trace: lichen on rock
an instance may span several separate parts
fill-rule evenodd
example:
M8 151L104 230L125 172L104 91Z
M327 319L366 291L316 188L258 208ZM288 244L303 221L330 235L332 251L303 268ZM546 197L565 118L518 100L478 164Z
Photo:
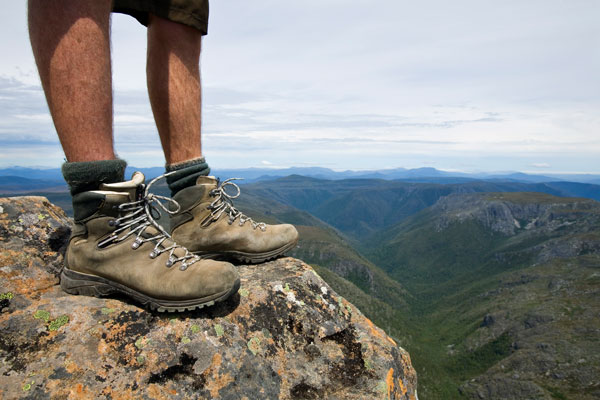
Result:
M2 302L0 317L0 398L155 398L246 399L416 399L416 376L408 354L350 303L336 294L307 264L292 258L283 258L263 264L238 266L243 281L240 292L227 301L209 308L175 315L152 313L125 299L72 296L62 293L58 285L58 275L69 230L69 221L62 211L41 197L0 199L0 271Z

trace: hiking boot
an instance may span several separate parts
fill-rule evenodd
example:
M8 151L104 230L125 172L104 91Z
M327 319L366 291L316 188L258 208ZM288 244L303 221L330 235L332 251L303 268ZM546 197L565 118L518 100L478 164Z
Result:
M136 172L131 181L101 185L99 189L76 194L73 198L75 224L65 256L65 267L61 274L61 287L65 292L99 297L117 293L123 294L151 308L160 311L178 311L193 310L223 300L237 292L240 284L239 276L234 266L228 263L202 259L192 254L185 248L176 244L154 219L153 215L158 214L157 206L168 212L160 200L170 201L170 199L149 193L149 188L158 178L154 180L146 187L143 174Z
M173 238L194 253L208 258L223 257L249 263L259 263L276 257L291 249L298 243L298 231L291 224L270 225L254 221L233 206L232 200L240 195L239 187L229 179L222 182L211 176L199 176L195 185L181 190L172 198L180 205L180 209L171 219L171 233ZM229 186L238 191L231 196L224 189Z

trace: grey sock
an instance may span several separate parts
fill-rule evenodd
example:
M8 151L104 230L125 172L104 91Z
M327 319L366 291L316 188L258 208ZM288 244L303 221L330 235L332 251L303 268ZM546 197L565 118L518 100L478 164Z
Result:
M210 173L210 169L207 164L204 157L202 157L175 164L166 164L166 172L171 172L176 171L175 173L167 177L167 182L171 192L171 197L181 190L187 187L195 185L198 176L206 176Z
M62 174L70 189L71 196L82 192L93 190L97 190L102 183L114 183L123 181L125 168L127 164L124 160L118 159L112 160L105 160L85 162L65 162L62 166Z

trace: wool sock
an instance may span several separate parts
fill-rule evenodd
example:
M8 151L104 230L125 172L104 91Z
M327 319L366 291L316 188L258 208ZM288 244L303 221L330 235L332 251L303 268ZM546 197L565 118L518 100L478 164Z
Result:
M72 196L82 192L93 190L97 190L102 183L115 183L124 181L124 173L127 162L118 158L113 160L106 160L83 162L65 162L62 166L62 174L69 187Z
M203 156L198 158L178 163L170 164L166 164L166 171L171 172L175 171L175 173L166 178L172 196L184 188L195 185L198 176L206 176L210 173L210 169Z

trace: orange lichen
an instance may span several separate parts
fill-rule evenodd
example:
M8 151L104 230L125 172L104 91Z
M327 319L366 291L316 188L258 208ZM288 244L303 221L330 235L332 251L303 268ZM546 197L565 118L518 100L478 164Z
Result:
M76 363L71 361L65 361L65 369L71 374L75 373L76 372L80 369Z
M380 329L375 326L371 320L365 317L364 319L367 323L369 327L370 331L372 335L379 338L384 339L391 343L392 345L397 346L396 342L390 337L386 335L381 333Z
M147 393L151 399L160 400L166 399L170 398L170 396L166 396L163 392L163 388L155 384L149 384L148 387Z
M219 369L222 363L222 358L221 354L217 353L213 355L211 362L211 367L217 370Z
M233 378L229 373L223 374L224 375L219 374L219 370L222 363L222 357L220 353L216 353L212 359L210 370L212 374L212 376L206 388L211 394L212 398L219 398L219 391L224 387L235 380Z
M91 393L89 389L81 384L77 384L74 388L71 389L69 395L69 399L88 399L92 400L95 396Z
M109 351L110 347L104 340L100 340L97 347L97 350L99 354L105 354Z
M377 337L379 338L383 338L383 336L378 330L369 318L365 318L365 322L366 321L368 325L372 335Z
M398 387L402 395L403 395L407 393L407 389L402 380L400 377L398 377L397 382Z
M394 373L394 369L390 368L387 375L386 382L388 399L392 399L392 397L394 394L394 379L393 375Z

